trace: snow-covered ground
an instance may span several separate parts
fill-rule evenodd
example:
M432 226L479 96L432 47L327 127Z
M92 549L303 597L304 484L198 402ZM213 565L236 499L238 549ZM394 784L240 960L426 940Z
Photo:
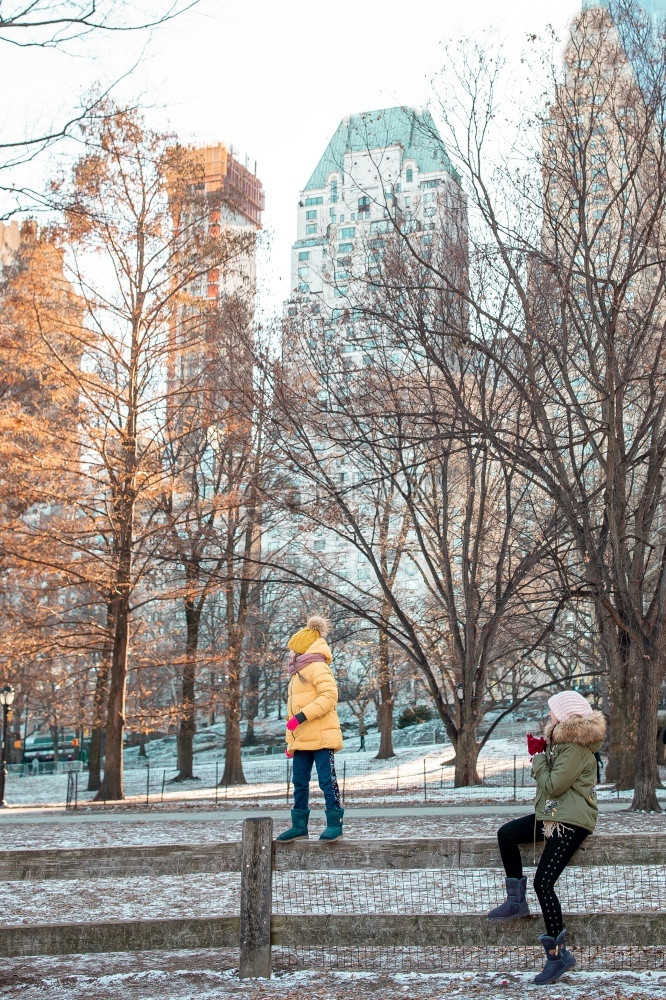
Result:
M236 810L228 820L226 812L210 813L191 810L167 814L164 818L158 813L107 812L99 819L86 813L26 814L20 817L10 812L0 813L0 849L80 848L98 846L136 846L153 844L204 843L240 840L242 820ZM398 811L407 815L394 815L392 810L375 809L372 816L366 815L367 810L347 809L345 815L344 826L346 839L359 839L463 836L492 837L501 824L524 813L525 809L519 804L509 811L495 812L490 805L483 814L460 807L460 814L445 815L423 807ZM601 812L597 828L598 833L666 833L666 814L639 814L623 810L611 813ZM288 825L288 810L268 807L263 814L274 816L275 832ZM313 809L310 826L312 835L316 836L325 824L323 810Z
M231 953L209 951L203 952L155 953L32 959L28 967L22 959L4 960L0 978L0 996L6 1000L188 1000L344 1000L546 1000L646 1000L666 999L666 973L650 972L630 973L574 972L548 990L531 985L534 972L510 973L510 963L494 972L402 973L389 967L381 972L276 969L271 980L238 980Z
M336 755L336 769L345 804L413 802L419 803L498 802L531 802L535 793L523 739L498 738L489 742L480 755L478 768L483 785L465 788L453 788L452 748L435 743L401 748L389 761L379 761L371 754L345 750ZM172 782L175 772L171 756L151 751L146 763L125 768L125 786L127 801L133 805L155 805L187 802L211 805L289 802L291 791L290 765L286 758L273 755L245 757L243 763L246 785L219 787L223 772L219 748L197 754L195 770L199 780ZM28 776L10 774L7 779L6 798L9 806L41 805L59 807L66 801L68 782L67 774ZM86 791L87 773L78 774L78 802L81 807L92 802L96 793ZM617 799L617 794L611 789L600 786L599 801ZM320 798L317 782L312 783L313 802L317 804ZM128 752L129 763L137 764L136 751ZM630 801L631 795L626 791L622 797Z

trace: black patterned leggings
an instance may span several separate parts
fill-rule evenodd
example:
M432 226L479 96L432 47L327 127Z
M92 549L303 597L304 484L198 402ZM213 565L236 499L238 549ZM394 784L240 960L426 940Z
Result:
M545 846L534 877L534 888L541 907L547 934L555 938L564 928L560 902L554 890L555 883L589 832L581 827L570 824L563 824L550 837L545 839ZM507 877L521 879L523 872L519 845L544 840L542 822L538 821L535 828L535 815L531 814L504 824L497 832L499 848Z

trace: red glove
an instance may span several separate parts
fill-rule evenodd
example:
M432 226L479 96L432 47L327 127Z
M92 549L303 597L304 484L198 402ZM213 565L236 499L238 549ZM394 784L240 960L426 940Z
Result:
M286 727L288 730L293 732L299 725L299 721L295 715L287 722Z
M285 750L285 754L287 758L292 759L293 759L294 754L288 750Z
M532 736L534 735L528 733L527 738L528 753L531 757L546 750L547 742L545 738Z

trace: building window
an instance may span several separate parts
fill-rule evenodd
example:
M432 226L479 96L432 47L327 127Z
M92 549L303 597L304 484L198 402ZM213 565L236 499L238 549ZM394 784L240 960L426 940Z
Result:
M314 210L310 210L306 211L306 219L309 220L316 220L317 216L317 209L312 209Z
M325 540L316 540L314 543L314 549L317 551L321 551L325 550L326 545Z
M341 268L335 270L334 276L336 280L344 280L348 279L349 275L346 269Z
M316 224L307 224L306 227L306 233L307 235L314 234L317 232L317 228Z
M347 239L355 237L355 227L345 227L340 232L340 238ZM343 216L340 220L342 221Z
M307 197L305 201L305 205L308 206L320 205L323 204L323 196L318 196L316 197Z
M412 183L413 181L413 169L409 167L406 171L406 183Z
M338 254L344 254L349 253L353 251L353 243L340 243L338 246Z
M339 308L333 308L331 315L332 320L336 320L340 319L343 315L344 310Z
M338 201L338 180L331 180L330 187L330 201L334 203Z
M332 206L329 210L329 215L332 220L335 220L336 214L336 210Z
M340 223L344 223L345 219L345 215L344 214L340 214L339 221Z
M300 283L298 287L299 293L307 294L310 293L310 288L309 284L305 283Z
M309 266L302 266L298 268L298 274L300 278L305 278L309 276L310 270Z
M370 200L368 196L364 196L358 199L358 209L359 213L369 212L370 206Z
M298 260L301 261L305 261L310 259L310 252L308 251L300 251L298 254Z
M352 212L351 215L351 221L355 221L356 216L354 212Z
M421 182L420 186L422 189L435 188L440 186L440 180L428 180Z
M424 214L427 218L428 217L435 215L436 209L433 207L429 207L424 210Z
M347 294L347 288L340 288L336 287L334 290L334 296L337 297L345 297Z

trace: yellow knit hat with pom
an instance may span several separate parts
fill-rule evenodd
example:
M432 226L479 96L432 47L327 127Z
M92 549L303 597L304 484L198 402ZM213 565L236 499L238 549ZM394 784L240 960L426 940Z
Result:
M331 628L331 624L330 620L322 616L316 615L309 618L307 621L306 627L296 632L290 639L287 645L287 647L298 655L304 654L319 637L325 638L330 632Z

